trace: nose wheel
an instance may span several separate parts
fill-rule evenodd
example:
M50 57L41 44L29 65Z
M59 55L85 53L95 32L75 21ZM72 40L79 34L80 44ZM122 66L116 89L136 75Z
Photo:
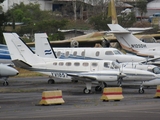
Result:
M3 81L3 86L8 86L9 84L6 80L4 83Z
M140 87L138 92L141 94L145 94L143 93L145 92L143 88Z
M144 92L143 83L143 81L141 84L138 92L141 94L144 94L145 90Z

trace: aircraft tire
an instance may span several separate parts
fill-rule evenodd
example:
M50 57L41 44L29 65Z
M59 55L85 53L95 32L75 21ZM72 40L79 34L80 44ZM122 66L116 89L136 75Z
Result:
M89 90L86 88L84 88L83 93L88 94L92 93L91 92L91 90Z
M5 82L3 82L3 86L8 86L9 84L7 81Z
M54 84L55 82L53 79L49 79L48 82L48 84Z
M98 92L102 91L102 87L98 86L96 86L95 89L95 91L100 91Z
M144 89L143 88L141 89L140 87L139 92L140 94L144 94Z

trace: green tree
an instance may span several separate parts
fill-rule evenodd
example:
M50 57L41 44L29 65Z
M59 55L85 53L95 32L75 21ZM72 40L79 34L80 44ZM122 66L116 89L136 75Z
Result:
M147 10L147 0L137 0L136 2L136 6L138 9L140 13L141 19L142 22L142 18L145 12L146 14Z
M32 3L25 5L22 2L18 5L17 3L16 5L11 8L13 9L8 10L6 14L8 19L8 21L12 21L14 25L16 21L17 22L22 22L25 24L19 29L14 31L21 35L26 34L31 34L31 38L33 38L34 33L37 32L46 32L48 34L52 34L58 36L55 34L60 34L60 36L62 36L62 34L56 31L60 28L61 29L67 24L67 20L63 19L63 18L60 20L56 20L56 18L52 13L51 11L41 11L40 9L40 5L38 4L34 4ZM58 37L62 39L63 37Z
M124 27L131 27L136 21L135 13L133 12L131 12L127 15L122 15L118 17L118 24L122 25Z
M95 27L93 28L100 31L101 30L108 30L109 29L107 25L107 23L111 23L111 19L107 17L109 16L105 15L104 17L104 14L99 14L101 15L94 16L90 18L89 23L93 25Z

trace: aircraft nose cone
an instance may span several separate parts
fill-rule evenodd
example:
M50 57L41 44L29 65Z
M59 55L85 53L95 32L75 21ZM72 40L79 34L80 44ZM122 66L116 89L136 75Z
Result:
M18 75L20 73L18 72L15 74Z
M20 72L15 69L11 69L13 70L11 71L13 74L14 75L18 75L19 73Z
M146 59L142 57L137 56L133 56L131 57L134 63L135 62L139 62L147 60Z
M9 76L14 76L19 74L19 72L14 68L10 66L4 64L0 64L0 68L1 68L0 72L0 76L4 77Z

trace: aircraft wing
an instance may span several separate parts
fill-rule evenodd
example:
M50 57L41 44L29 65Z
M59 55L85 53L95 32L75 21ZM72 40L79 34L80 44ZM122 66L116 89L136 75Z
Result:
M68 76L72 77L72 79L80 80L83 81L87 82L88 80L88 82L101 81L107 81L105 82L110 81L117 81L117 78L119 74L119 71L115 70L107 70L107 72L105 71L96 71L88 72L74 73L67 73Z
M17 60L19 59L15 60L12 61L16 67L25 68L31 68L32 66L21 60Z
M146 61L141 61L141 63L144 63L154 61L160 59L160 56L157 57L146 59Z
M83 81L96 81L97 80L96 76L92 76L85 74L86 75L82 74L78 74L72 73L68 73L66 74L74 79L77 79Z

